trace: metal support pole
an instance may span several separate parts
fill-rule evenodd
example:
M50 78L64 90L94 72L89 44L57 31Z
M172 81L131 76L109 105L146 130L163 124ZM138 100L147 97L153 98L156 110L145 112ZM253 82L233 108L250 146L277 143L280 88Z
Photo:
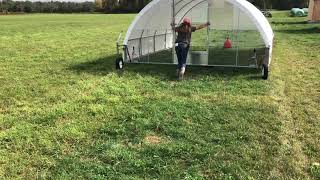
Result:
M208 26L207 29L207 53L208 55L207 60L209 60L209 55L210 41L210 26ZM207 1L208 5L207 14L207 23L210 22L210 9L211 5L210 1Z
M270 47L266 47L265 50L265 55L263 61L262 65L263 64L264 64L268 66L269 66L270 62Z
M152 30L147 30L147 40L146 38L148 47L147 58L149 64L149 60L150 48L150 42L149 37L150 39L149 35L149 31L150 31Z
M145 30L142 30L139 41L139 59L141 62L142 50L142 38L144 31Z
M172 0L172 37L173 35L172 44L172 61L174 64L175 54L175 43L176 39L175 24L175 0Z
M167 43L166 45L167 41L167 30L166 28L165 35L165 41L164 48L167 49Z
M156 35L157 31L156 29L154 34L153 41L153 46L154 44L153 48L154 52L153 50L154 54L156 51Z
M237 25L236 36L236 43L237 47L236 56L236 66L239 66L239 62L238 64L239 61L238 58L239 60L239 31L240 27L239 29L240 21L239 23L240 19L240 10L239 8L238 13Z
M117 49L117 53L119 56L120 52L119 47L120 47L119 42L121 40L122 32L123 31L121 31L116 42Z

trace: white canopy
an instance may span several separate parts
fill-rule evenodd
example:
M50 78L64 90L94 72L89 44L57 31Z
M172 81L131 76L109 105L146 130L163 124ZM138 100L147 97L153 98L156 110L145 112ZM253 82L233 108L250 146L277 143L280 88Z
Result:
M261 39L260 47L262 43L265 47L270 49L269 54L270 60L271 58L273 39L274 35L271 27L268 21L262 13L254 6L246 0L153 0L138 14L130 26L126 34L123 44L127 46L128 50L128 54L132 55L132 58L163 50L172 48L174 43L174 35L170 24L174 21L176 25L182 21L184 17L188 17L192 19L193 24L210 22L210 31L223 31L236 32L237 36L243 35L241 37L236 39L245 46L248 44L259 44L256 42L245 42L251 35L251 39ZM250 33L250 31L256 32L258 33ZM139 53L139 55L134 55Z
M176 14L175 16L176 22L181 20L185 15L191 11L196 11L200 12L197 16L201 16L201 11L206 11L209 3L209 6L214 9L220 8L223 13L221 18L211 18L212 21L209 20L213 26L216 24L224 24L222 23L217 23L213 20L225 21L228 18L237 18L238 13L233 13L234 17L230 17L231 13L225 14L231 11L224 11L227 7L232 7L234 12L240 10L240 13L242 13L251 20L259 31L265 43L266 47L272 47L273 37L273 32L271 27L268 21L260 11L254 6L246 0L175 0L175 4ZM172 21L172 0L154 0L150 3L138 14L128 30L123 44L127 45L129 39L137 38L137 35L133 31L151 30L155 30L162 31L171 28L170 24ZM195 12L191 12L194 14L193 22L197 18ZM227 3L234 6L226 6ZM238 27L241 28L246 28L244 27Z

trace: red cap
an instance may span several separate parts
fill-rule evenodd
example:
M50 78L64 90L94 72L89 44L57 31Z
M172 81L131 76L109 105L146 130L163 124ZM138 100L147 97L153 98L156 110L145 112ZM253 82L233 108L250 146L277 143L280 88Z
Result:
M183 20L183 24L190 25L191 25L191 19L187 17L186 16Z

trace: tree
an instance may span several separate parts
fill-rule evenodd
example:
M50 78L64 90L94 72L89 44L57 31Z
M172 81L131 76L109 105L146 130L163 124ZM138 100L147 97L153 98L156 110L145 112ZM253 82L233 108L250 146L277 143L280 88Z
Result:
M102 12L103 10L103 4L102 0L95 0L95 10L99 12Z
M3 5L3 4L2 0L0 0L0 14L4 12Z
M276 9L285 10L290 9L294 7L298 7L300 8L307 7L308 3L308 0L280 0L282 1L276 0L270 0L270 4L272 4L272 7Z
M109 13L114 12L115 8L116 10L118 5L118 0L102 0L103 8L105 12Z
M94 12L95 10L95 4L94 4L90 2L83 2L85 3L81 3L82 7L81 12Z
M46 2L40 1L36 2L26 1L0 0L0 12L22 12L29 13L33 12L40 13L61 13L84 12L91 12L98 11L96 12L115 13L137 13L142 9L153 0L95 0L95 2L82 2L84 3L76 2L70 2L52 1ZM256 6L261 9L289 9L293 7L307 7L308 1L309 0L247 0Z

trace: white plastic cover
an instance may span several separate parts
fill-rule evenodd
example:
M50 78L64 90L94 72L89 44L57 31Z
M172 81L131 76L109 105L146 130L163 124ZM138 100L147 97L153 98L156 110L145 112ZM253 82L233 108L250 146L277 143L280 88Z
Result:
M138 54L141 56L146 55L151 52L155 52L172 48L173 44L173 35L171 25L173 19L175 19L175 23L179 24L186 15L195 23L201 23L209 21L211 23L210 30L243 30L254 30L259 33L265 46L266 47L270 48L270 59L274 35L271 27L268 21L258 9L246 0L153 0L138 14L130 26L126 34L123 44L128 47L128 54L133 58ZM175 15L173 15L173 3Z

